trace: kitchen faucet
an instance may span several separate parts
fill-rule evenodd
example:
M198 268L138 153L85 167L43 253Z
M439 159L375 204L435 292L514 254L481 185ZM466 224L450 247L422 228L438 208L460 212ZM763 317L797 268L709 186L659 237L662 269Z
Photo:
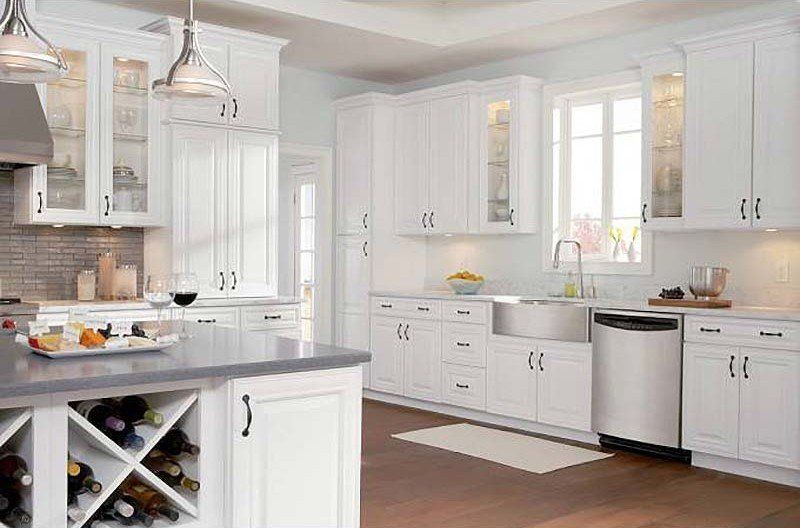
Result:
M560 239L557 243L555 247L553 266L554 269L559 269L561 262L560 252L562 244L571 244L576 246L577 250L577 260L579 280L579 296L581 299L585 299L584 288L584 279L582 263L582 246L578 240L570 239Z

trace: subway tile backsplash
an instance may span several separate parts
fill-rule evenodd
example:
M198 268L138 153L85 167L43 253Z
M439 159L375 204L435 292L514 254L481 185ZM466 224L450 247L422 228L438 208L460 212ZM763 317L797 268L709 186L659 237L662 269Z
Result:
M103 251L110 250L120 255L120 262L137 264L139 274L138 286L141 293L143 265L143 228L126 228L117 230L97 227L72 227L56 228L45 226L18 226L13 223L14 200L13 177L10 172L0 172L0 296L42 300L75 299L77 274L82 269L97 269L97 254Z

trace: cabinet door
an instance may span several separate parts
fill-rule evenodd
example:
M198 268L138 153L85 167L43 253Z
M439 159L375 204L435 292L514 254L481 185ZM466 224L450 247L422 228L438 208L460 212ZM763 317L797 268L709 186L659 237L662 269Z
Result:
M755 79L753 167L753 196L755 204L754 226L761 228L800 228L800 180L796 171L800 161L800 109L797 103L800 98L800 34L791 34L758 41L755 50Z
M359 525L359 512L361 420L361 390L359 369L345 369L234 380L231 393L232 431L232 458L229 479L231 503L231 525L240 528L351 528Z
M369 316L366 314L352 314L336 313L336 346L357 350L370 350L370 343ZM363 376L363 386L367 389L370 385L370 363L362 364Z
M406 340L404 350L404 396L416 398L437 402L441 400L441 323L418 320L408 320L402 334Z
M209 308L187 308L182 315L185 321L198 324L209 325L215 325L228 328L239 328L239 309L235 307L211 307ZM180 311L175 315L181 316Z
M230 125L253 127L267 129L278 130L278 54L273 50L236 46L231 46L229 55L230 65L230 82L234 91L231 103L234 107L230 109Z
M368 239L358 236L344 236L337 237L336 276L336 313L360 314L365 315L369 313L369 293L371 281L371 250Z
M228 295L235 297L259 297L275 295L277 290L277 228L278 206L277 184L278 170L278 138L272 135L249 132L234 131L229 134L228 225Z
M538 420L543 423L587 431L591 430L592 374L592 351L589 345L566 345L540 345L536 365L538 369Z
M468 148L469 126L469 97L465 95L435 100L430 105L430 135L429 146L430 152L429 205L430 213L428 219L431 233L463 233L468 231L468 200L469 178Z
M160 70L160 61L158 52L141 52L120 45L103 44L101 60L101 107L100 198L100 224L107 225L139 226L163 224L163 199L169 186L164 184L159 152L161 127L159 114L160 106L155 99L149 96L149 87L154 77Z
M199 297L204 298L227 296L228 279L226 275L227 259L226 235L227 165L227 134L225 130L176 125L172 127L173 177L173 229L175 234L174 263L175 271L196 273L200 283Z
M480 232L495 233L517 232L518 227L518 189L519 181L518 160L519 148L518 141L520 126L519 118L518 99L513 90L503 90L483 95L480 109L481 113L480 169Z
M689 227L716 229L742 229L751 226L751 215L753 84L753 43L743 43L690 53L687 58L687 108L685 141L687 161L686 196L686 220Z
M371 366L371 374L370 387L374 390L402 395L404 382L403 370L404 366L404 340L402 331L406 328L404 322L397 318L373 317L370 328L370 350L373 355Z
M364 107L338 111L337 119L337 233L341 235L352 234L364 234L367 230L371 199L372 135L372 109Z
M429 177L429 156L428 103L420 103L401 107L397 110L396 127L396 143L394 184L395 194L395 233L403 235L425 234L428 230L430 211L428 199Z
M739 459L796 469L800 468L800 355L793 352L743 348L740 352L742 359L742 367L740 383L739 449Z
M739 354L736 348L686 343L684 347L683 376L682 448L731 457L738 457L739 383Z
M232 111L232 100L214 105L199 104L195 101L187 101L170 103L170 114L172 118L177 119L216 124L226 124ZM214 68L224 75L228 75L229 67L228 47L223 36L217 36L212 33L203 32L199 37L203 53ZM173 52L169 57L177 57L182 45L183 35L174 35L173 42ZM166 70L163 75L167 74Z
M492 413L535 421L537 417L537 375L535 369L535 362L538 358L536 348L531 345L490 342L488 349L486 368L487 382L487 411Z

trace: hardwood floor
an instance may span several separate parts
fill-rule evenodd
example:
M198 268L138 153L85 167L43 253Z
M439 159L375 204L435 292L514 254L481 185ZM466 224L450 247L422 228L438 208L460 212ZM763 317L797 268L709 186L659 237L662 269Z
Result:
M475 458L390 438L390 434L466 421L437 414L365 400L362 487L362 528L707 528L800 528L800 490L675 463L622 452L610 458L541 475L534 474Z

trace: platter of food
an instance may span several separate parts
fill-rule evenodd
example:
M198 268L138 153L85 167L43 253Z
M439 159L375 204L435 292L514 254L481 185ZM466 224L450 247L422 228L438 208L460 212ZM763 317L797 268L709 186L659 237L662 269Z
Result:
M148 334L137 324L114 328L110 323L104 328L93 328L82 323L67 322L63 327L52 329L48 328L46 332L38 331L29 335L20 334L17 339L22 344L37 354L52 358L80 357L94 355L106 355L124 353L160 351L166 349L176 341L167 337L158 337Z

